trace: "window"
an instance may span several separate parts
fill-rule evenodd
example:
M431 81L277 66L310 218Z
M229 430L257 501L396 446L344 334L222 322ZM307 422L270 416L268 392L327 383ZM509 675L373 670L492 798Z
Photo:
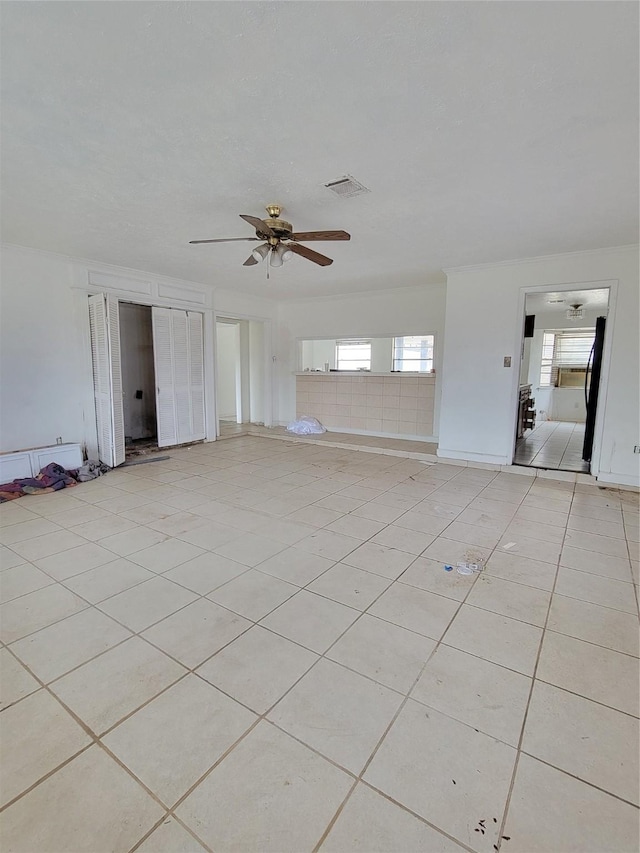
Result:
M540 387L548 387L558 384L558 373L563 370L586 370L595 336L594 329L574 329L565 331L544 331L543 340L540 379Z
M343 340L341 341L336 341L336 364L337 370L352 371L371 369L371 340Z
M539 383L540 387L547 387L551 386L551 381L553 365L553 358L555 342L555 334L552 332L543 332L543 340L541 364L540 378Z
M406 372L431 372L433 368L434 335L421 336L415 335L411 336L395 337L393 341L393 371Z

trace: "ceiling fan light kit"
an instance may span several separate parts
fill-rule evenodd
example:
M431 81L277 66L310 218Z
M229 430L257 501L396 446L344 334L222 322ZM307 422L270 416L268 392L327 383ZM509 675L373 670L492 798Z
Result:
M271 247L270 247L268 243L265 243L253 249L251 254L257 262L264 260L269 253Z
M267 278L269 266L280 267L296 254L321 266L327 266L333 263L332 259L300 244L298 241L350 241L350 234L343 230L300 232L294 232L292 224L280 218L283 208L276 204L271 204L266 207L268 218L264 220L248 215L239 215L255 229L256 236L243 238L220 238L190 241L191 244L248 241L266 241L260 246L256 247L245 261L243 266L251 266L267 259Z
M281 267L283 264L282 254L278 250L279 247L273 249L269 257L269 266L274 268Z

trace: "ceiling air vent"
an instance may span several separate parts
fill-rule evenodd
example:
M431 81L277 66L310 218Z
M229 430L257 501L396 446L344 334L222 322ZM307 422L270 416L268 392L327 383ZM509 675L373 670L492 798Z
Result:
M584 308L580 305L574 305L569 309L567 309L566 314L567 319L582 319L584 315Z
M347 175L329 182L324 186L342 198L349 198L370 192L370 190L352 177Z

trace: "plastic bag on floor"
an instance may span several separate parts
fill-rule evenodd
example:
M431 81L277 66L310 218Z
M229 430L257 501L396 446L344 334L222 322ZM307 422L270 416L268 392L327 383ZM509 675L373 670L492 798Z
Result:
M303 416L288 424L287 431L298 435L304 435L321 434L327 431L317 419L309 416Z

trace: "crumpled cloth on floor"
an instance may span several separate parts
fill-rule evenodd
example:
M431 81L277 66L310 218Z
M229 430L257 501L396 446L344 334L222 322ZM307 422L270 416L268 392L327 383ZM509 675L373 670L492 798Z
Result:
M17 479L9 483L0 485L0 501L12 500L26 494L45 493L59 490L68 486L74 486L78 483L73 476L61 466L56 463L48 463L36 477Z
M86 482L94 479L110 470L108 466L96 460L87 460L79 469L71 470L66 470L57 463L50 463L42 469L36 477L17 479L9 483L0 485L0 503L12 500L30 494L43 494L74 486L81 482Z
M69 472L78 482L86 482L94 479L99 476L106 473L110 470L107 465L97 460L87 460L79 469Z

